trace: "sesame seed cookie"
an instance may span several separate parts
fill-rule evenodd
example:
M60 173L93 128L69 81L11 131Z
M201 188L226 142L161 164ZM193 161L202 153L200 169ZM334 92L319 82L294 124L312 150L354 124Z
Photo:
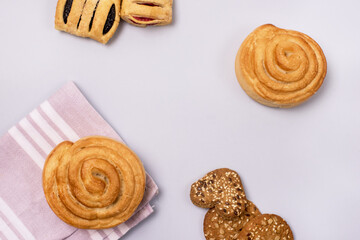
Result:
M239 236L238 240L294 240L293 235L291 230L289 226L284 219L279 216L272 214L264 214L258 216L254 218L245 225Z
M204 220L204 235L207 240L233 240L237 239L242 229L245 225L248 222L252 219L261 214L259 210L252 202L248 200L245 206L245 210L243 214L238 218L231 220L227 220L223 218L216 212L214 208L210 209L206 214Z
M215 207L215 209L219 215L226 219L230 219L237 218L245 211L245 205L247 202L246 197L240 177L235 171L225 168L217 169L208 173L202 178L196 182L192 184L190 194L190 198L194 205L205 208L211 208Z

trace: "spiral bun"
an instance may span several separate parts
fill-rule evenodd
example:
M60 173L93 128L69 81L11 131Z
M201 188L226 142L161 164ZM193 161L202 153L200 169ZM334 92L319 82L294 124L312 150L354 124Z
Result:
M56 215L61 219L72 226L80 228L97 229L109 228L122 223L129 219L140 203L143 197L145 189L145 172L142 163L134 153L127 147L121 143L108 138L97 136L83 138L74 143L67 141L59 144L49 155L45 163L43 174L43 187L46 198L49 205Z
M290 108L299 105L311 97L321 86L325 77L327 69L327 65L325 57L319 45L307 35L296 31L281 29L269 24L258 27L250 34L241 45L236 58L235 68L238 81L247 94L259 103L272 107Z

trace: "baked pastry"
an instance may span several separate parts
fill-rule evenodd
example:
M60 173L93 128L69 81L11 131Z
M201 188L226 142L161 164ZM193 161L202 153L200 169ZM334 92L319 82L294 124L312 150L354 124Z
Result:
M213 209L209 209L205 216L204 221L204 235L207 240L220 240L224 239L229 240L233 239L233 240L237 239L242 229L245 225L248 222L252 219L261 214L259 210L252 202L248 200L245 209L244 213L238 218L233 219L229 220L223 218Z
M65 222L77 228L98 229L109 228L115 226L124 222L131 217L143 198L145 187L145 172L142 163L134 153L127 147L121 143L105 137L95 136L81 139L74 143L67 141L60 143L49 155L46 160L43 171L43 187L46 199L49 205L56 215Z
M311 97L321 87L327 71L327 65L325 57L321 48L313 39L306 35L296 31L281 29L269 24L257 27L245 40L242 44L236 57L235 69L237 78L241 86L250 97L262 104L272 107L288 108L296 106L302 103Z
M64 31L77 36L91 38L104 44L106 44L116 31L120 20L120 1L118 0L58 0L55 18L55 27L57 30Z
M289 226L284 219L276 215L272 214L264 214L256 217L249 221L244 227L239 236L238 240L255 240L259 239L264 240L294 240L293 234Z
M221 216L226 219L231 219L236 218L243 214L245 210L245 205L247 202L245 194L241 180L239 175L235 171L225 168L217 169L205 175L204 177L192 184L190 192L190 198L194 205L205 208L215 208L216 212Z
M173 0L122 0L121 13L121 18L127 22L134 25L142 27L153 25L166 25L172 23L172 8Z

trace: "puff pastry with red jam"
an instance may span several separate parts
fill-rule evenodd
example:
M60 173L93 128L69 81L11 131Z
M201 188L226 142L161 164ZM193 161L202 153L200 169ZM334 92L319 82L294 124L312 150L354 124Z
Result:
M173 0L123 0L121 8L121 18L127 22L134 25L142 27L153 25L166 25L172 23L172 8Z
M57 30L64 31L77 36L91 38L104 44L106 44L116 31L120 20L120 0L58 0L55 18L55 27Z

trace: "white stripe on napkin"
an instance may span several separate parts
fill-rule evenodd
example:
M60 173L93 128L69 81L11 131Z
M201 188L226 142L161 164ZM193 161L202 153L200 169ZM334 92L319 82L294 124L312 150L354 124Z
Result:
M113 231L113 232L106 237L110 240L115 240L119 239L119 235L117 235L117 233Z
M24 130L36 143L44 152L44 153L48 154L52 151L52 147L41 135L31 124L26 118L25 118L21 120L19 124Z
M87 230L92 240L103 240L103 238L97 230Z
M80 138L75 132L65 121L54 109L50 104L48 101L46 101L40 105L41 108L44 112L53 122L57 127L59 127L64 134L70 141L74 142L78 140Z
M19 239L15 234L7 225L1 217L0 218L0 232L2 232L7 239L12 239L16 240Z
M123 235L131 229L126 225L128 224L125 223L123 223L118 226L117 227L117 228Z
M102 230L105 235L106 235L108 239L111 239L116 240L120 238L120 236L115 232L113 228L109 228L111 229L104 229Z
M103 229L103 231L107 236L111 234L113 231L113 229Z
M31 233L21 221L15 214L2 198L0 196L0 211L5 215L8 220L26 240L35 240L35 238Z
M30 116L40 129L42 129L53 142L53 143L58 144L63 141L61 137L58 134L39 113L38 110L33 110L30 114Z
M45 162L45 161L43 157L40 154L33 146L18 129L14 126L8 131L9 133L12 137L19 145L34 161L42 170Z

